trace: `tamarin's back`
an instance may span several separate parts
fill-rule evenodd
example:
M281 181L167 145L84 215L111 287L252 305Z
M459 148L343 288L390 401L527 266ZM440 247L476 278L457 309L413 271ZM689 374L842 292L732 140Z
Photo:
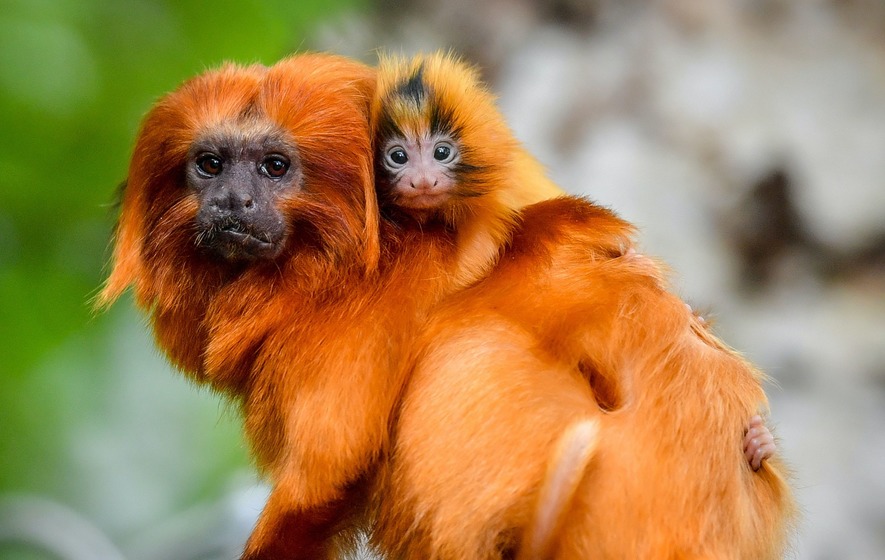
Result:
M549 461L555 461L559 437L577 423L590 420L599 425L595 453L555 536L555 558L705 557L774 558L782 555L793 507L780 462L770 462L754 474L740 452L745 422L765 401L760 374L708 333L680 300L665 290L663 277L653 262L630 251L632 227L609 212L578 199L564 198L529 206L496 268L485 281L450 298L433 317L418 342L414 366L399 415L389 476L389 507L381 512L378 539L383 549L410 557L486 559L516 553L523 534L534 518Z

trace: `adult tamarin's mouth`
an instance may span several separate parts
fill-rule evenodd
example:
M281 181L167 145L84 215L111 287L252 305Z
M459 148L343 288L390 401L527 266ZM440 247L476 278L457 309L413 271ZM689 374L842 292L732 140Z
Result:
M244 222L234 217L227 217L213 224L198 235L197 244L228 260L236 261L274 258L281 252L283 233L282 228L264 228Z

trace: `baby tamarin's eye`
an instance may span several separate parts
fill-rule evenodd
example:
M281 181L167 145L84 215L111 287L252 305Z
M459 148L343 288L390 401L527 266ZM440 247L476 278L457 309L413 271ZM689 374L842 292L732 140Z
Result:
M455 149L452 145L445 142L441 142L436 145L434 152L434 159L438 161L443 163L451 161L454 157L456 153Z
M408 156L403 148L399 147L394 147L387 152L386 156L387 162L390 167L400 167L404 165L408 162Z

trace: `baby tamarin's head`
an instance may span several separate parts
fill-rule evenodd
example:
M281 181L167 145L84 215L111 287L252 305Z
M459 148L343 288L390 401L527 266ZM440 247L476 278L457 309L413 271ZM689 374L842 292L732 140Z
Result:
M475 69L447 54L437 53L429 55L419 55L408 61L393 57L383 58L379 66L378 87L372 109L375 132L375 163L377 187L384 212L403 212L422 221L441 219L453 226L472 213L471 206L489 204L488 195L511 187L508 176L518 145L495 105L494 96L483 86Z

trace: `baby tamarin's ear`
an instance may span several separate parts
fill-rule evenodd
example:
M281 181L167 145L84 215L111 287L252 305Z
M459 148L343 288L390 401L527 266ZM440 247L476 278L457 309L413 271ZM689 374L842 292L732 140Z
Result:
M374 134L376 182L383 213L394 221L442 222L457 233L459 250L459 277L468 282L484 274L497 257L501 245L508 239L519 210L527 205L564 194L546 175L542 167L529 155L515 138L495 103L495 98L483 84L477 70L449 54L438 52L433 54L416 56L410 60L389 56L381 58L378 75L378 85L372 107Z

